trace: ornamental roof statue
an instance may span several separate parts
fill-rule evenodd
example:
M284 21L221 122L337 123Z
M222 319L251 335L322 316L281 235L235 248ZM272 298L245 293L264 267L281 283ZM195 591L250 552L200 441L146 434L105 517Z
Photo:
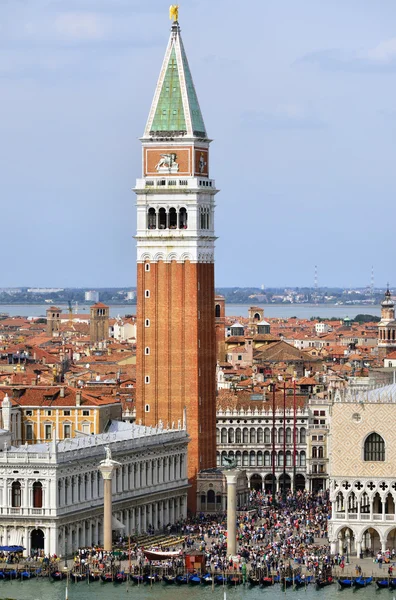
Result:
M179 5L171 5L169 9L170 20L174 20L176 22L178 21L178 17Z

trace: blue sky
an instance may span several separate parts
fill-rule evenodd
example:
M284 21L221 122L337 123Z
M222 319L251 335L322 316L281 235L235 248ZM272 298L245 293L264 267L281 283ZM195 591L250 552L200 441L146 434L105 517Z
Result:
M217 197L216 230L216 285L313 285L314 265L318 265L319 285L368 285L373 264L376 286L393 279L394 234L391 226L396 220L395 140L396 136L396 3L392 0L299 0L237 2L233 0L187 0L179 6L182 33L208 133L213 139L210 170L221 192ZM169 34L168 0L1 0L0 5L0 171L3 257L0 286L29 285L72 286L127 286L135 284L135 199L132 189L141 169L139 137L143 131Z

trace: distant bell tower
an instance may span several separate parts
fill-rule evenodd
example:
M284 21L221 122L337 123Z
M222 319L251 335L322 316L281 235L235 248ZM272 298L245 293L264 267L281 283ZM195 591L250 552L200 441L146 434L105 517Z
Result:
M109 306L99 302L90 307L90 340L91 344L95 344L107 340L109 337Z
M394 303L391 296L389 285L385 294L384 299L381 304L381 320L378 325L378 353L380 358L383 359L387 354L396 349L396 327Z
M210 176L209 139L207 134L182 40L176 11L167 48L142 141L142 177L136 182L137 206L137 371L136 418L146 425L182 423L185 408L188 433L191 437L187 470L191 488L189 492L189 509L195 510L197 472L216 466L216 397L215 384L216 348L214 298L214 252L215 246L214 217L216 186Z
M46 331L48 336L51 337L55 336L59 336L60 331L61 319L60 314L61 316L61 309L54 306L52 306L46 310L46 316L47 322Z

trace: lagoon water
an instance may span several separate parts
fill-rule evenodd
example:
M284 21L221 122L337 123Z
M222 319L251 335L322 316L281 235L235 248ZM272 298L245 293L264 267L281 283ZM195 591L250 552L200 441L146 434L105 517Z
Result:
M82 582L69 585L68 596L69 600L154 600L224 600L224 590L221 586L215 587L214 591L209 587L200 586L194 587L188 586L166 585L159 583L152 586L138 586L126 583L118 584L96 582L89 584ZM289 597L294 600L302 600L311 598L329 600L340 599L342 594L342 599L366 600L382 596L390 600L394 599L393 593L387 590L377 591L374 583L363 590L346 589L340 592L337 583L321 590L317 590L313 584L298 590L288 589L284 593L279 585L263 589L256 587L240 586L233 588L226 587L226 600L256 600L263 599L272 600ZM20 600L65 600L65 581L51 582L47 579L37 579L28 581L0 582L0 598Z
M375 316L380 316L381 307L377 305L340 305L342 306L328 305L288 304L274 304L266 305L260 305L264 310L264 316L270 317L289 318L295 316L302 319L308 319L312 317L330 318L334 317L341 319L348 317L353 319L358 314L369 314ZM7 313L11 316L23 316L27 317L32 316L45 316L49 304L39 305L0 305L0 313ZM230 317L247 317L249 308L252 304L226 304L226 315ZM136 305L114 305L110 307L110 316L115 317L118 315L124 316L126 314L136 314ZM77 311L82 314L89 314L89 307L81 305ZM63 312L67 313L68 307L64 305L59 305Z

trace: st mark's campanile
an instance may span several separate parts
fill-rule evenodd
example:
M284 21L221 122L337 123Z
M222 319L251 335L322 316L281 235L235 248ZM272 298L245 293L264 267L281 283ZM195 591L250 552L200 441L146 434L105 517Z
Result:
M190 510L194 511L196 504L196 478L198 471L216 466L216 398L215 379L216 351L214 297L214 252L215 246L214 217L216 186L210 175L210 145L182 40L176 14L142 141L142 178L137 180L135 191L137 196L137 370L136 419L146 425L176 426L186 415L188 432L191 439L188 452L188 475L191 486L188 501Z

